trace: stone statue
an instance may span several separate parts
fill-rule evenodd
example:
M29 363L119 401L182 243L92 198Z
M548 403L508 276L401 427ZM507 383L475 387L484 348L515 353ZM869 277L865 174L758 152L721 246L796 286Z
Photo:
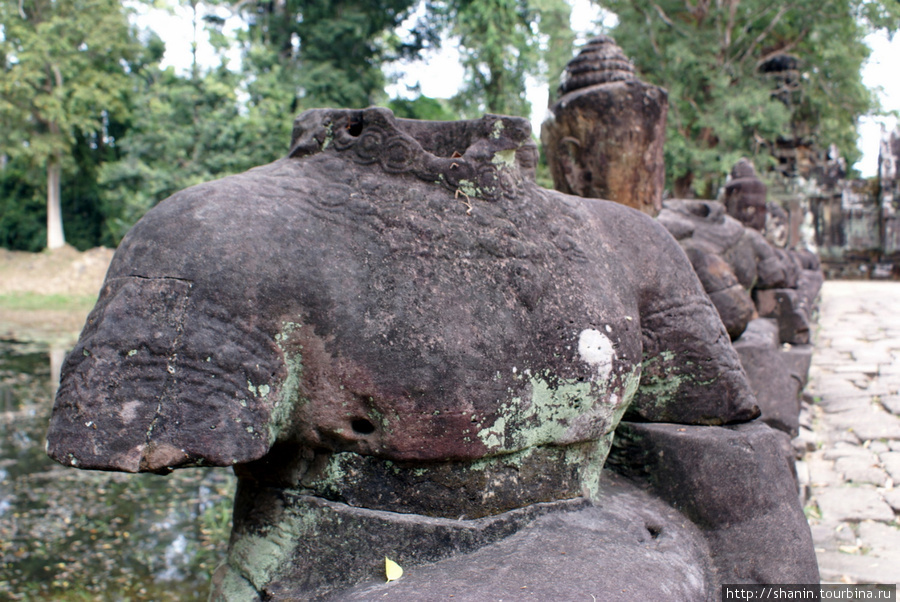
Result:
M736 219L726 214L724 205L715 201L682 199L666 200L658 219L680 243L685 250L733 339L738 338L756 311L750 293L754 288L768 289L795 285L797 276L794 264L783 260L758 231L745 227Z
M724 203L728 214L738 220L745 226L761 232L765 229L767 213L766 204L767 187L757 176L755 168L747 158L741 158L732 168L730 181L726 184L725 189Z
M239 480L229 558L215 576L212 599L352 599L359 587L392 587L393 599L429 599L422 592L464 569L469 554L535 554L520 537L525 526L587 538L601 526L622 534L638 524L644 537L626 546L594 539L593 550L567 567L582 580L558 586L607 588L584 572L587 567L632 581L635 564L621 563L622 550L683 539L649 571L684 565L697 574L680 599L715 599L721 576L710 564L708 538L631 484L601 486L601 471L621 419L677 426L688 439L708 425L742 425L759 413L725 329L676 241L654 220L622 205L574 197L540 188L532 181L536 152L526 120L490 115L475 121L425 122L397 119L386 109L311 110L296 119L289 156L263 167L179 192L152 209L126 236L113 259L100 298L65 365L48 435L48 454L61 463L79 468L162 473L184 466L233 466ZM796 496L769 498L754 512L780 517L778 537L798 537ZM407 568L407 577L386 586L371 583L389 552ZM753 424L714 430L725 438L772 438ZM782 566L755 559L755 575L789 579ZM794 573L815 571L804 556ZM465 579L471 593L490 585Z
M801 389L806 380L812 349L809 343L813 305L823 280L817 259L807 251L788 250L774 246L757 230L726 214L725 205L716 201L673 199L665 201L658 219L681 244L734 342L765 422L792 435L797 433ZM743 212L744 217L765 217L767 212ZM763 196L755 199L756 205L736 205L740 207L766 205ZM790 349L782 349L782 343L790 343ZM756 323L760 318L773 324ZM774 210L767 215L778 216L778 211Z
M611 37L601 35L591 40L567 66L559 88L560 99L550 107L551 116L543 123L541 136L556 190L584 197L608 199L655 216L660 210L664 185L663 146L668 108L667 93L664 89L643 83L636 77L634 67Z

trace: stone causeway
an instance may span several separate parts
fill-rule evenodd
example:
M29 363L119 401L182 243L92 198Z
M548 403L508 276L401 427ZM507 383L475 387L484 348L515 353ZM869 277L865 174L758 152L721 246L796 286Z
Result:
M815 347L800 420L800 435L793 441L801 457L797 463L802 497L810 525L823 583L900 583L900 283L883 281L831 281L825 282L819 300L818 324L814 336Z

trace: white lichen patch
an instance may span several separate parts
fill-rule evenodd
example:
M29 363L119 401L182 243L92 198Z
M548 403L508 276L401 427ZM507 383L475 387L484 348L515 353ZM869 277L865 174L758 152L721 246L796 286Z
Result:
M495 139L499 139L502 134L504 127L502 120L498 120L494 122L492 127L491 138Z
M121 419L124 424L128 424L137 418L138 414L138 408L142 405L140 401L135 400L123 403L119 410L119 414Z
M512 169L516 166L516 152L513 148L508 150L506 150L495 152L491 162L499 169L504 168Z
M578 343L578 351L580 358L594 369L596 376L603 381L608 377L612 370L615 353L613 344L607 336L595 329L585 329L580 333Z

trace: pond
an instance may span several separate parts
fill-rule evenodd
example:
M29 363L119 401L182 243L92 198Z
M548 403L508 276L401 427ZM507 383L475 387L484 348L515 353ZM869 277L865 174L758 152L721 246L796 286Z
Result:
M206 601L210 576L224 558L230 527L235 478L228 469L184 469L165 476L75 470L55 464L44 453L45 439L57 378L54 374L65 351L50 349L47 345L0 340L0 600Z

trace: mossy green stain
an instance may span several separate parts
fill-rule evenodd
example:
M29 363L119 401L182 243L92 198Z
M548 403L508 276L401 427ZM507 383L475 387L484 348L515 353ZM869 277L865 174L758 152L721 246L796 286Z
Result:
M300 392L304 369L302 353L289 351L284 344L295 330L299 329L302 325L292 322L283 322L282 331L275 338L284 359L286 371L286 375L280 387L280 393L277 400L273 403L268 426L270 444L274 443L289 424L291 415L297 405L309 402L306 398L301 396ZM259 387L260 393L265 385L264 396L267 396L270 390L267 384Z
M504 128L504 124L502 120L498 120L493 123L492 130L490 137L494 139L499 139L502 134Z
M672 364L676 357L676 353L666 350L655 356L645 356L643 362L639 389L644 397L650 397L655 406L664 406L676 401L678 394L684 383L689 377L679 371L678 367ZM660 367L653 367L659 362Z
M383 430L390 432L389 426L390 422L387 416L376 408L370 407L367 412L367 416L371 419L372 422L380 424ZM370 402L374 401L370 397Z
M469 180L461 179L457 185L459 192L465 195L470 198L477 198L481 196L481 190L477 186L477 185Z
M516 397L500 405L498 415L493 424L480 429L476 436L491 451L520 449L557 442L564 439L570 428L582 417L588 415L599 416L613 428L636 392L635 377L634 372L627 379L622 400L605 404L597 401L607 395L608 383L581 382L575 379L559 379L545 374L541 376L529 375L530 393L530 403L526 406L521 398Z
M295 511L288 509L263 533L243 536L233 540L228 559L228 564L258 590L262 590L266 585L276 578L290 560L290 556L300 540L314 536L320 519L312 508Z
M225 570L225 572L217 588L215 597L211 595L210 600L230 602L241 602L249 600L254 600L259 598L259 593L250 581L227 563L225 563L224 568L220 567L217 571Z
M330 122L325 124L325 137L321 145L321 151L325 151L332 142L334 138L333 123Z

